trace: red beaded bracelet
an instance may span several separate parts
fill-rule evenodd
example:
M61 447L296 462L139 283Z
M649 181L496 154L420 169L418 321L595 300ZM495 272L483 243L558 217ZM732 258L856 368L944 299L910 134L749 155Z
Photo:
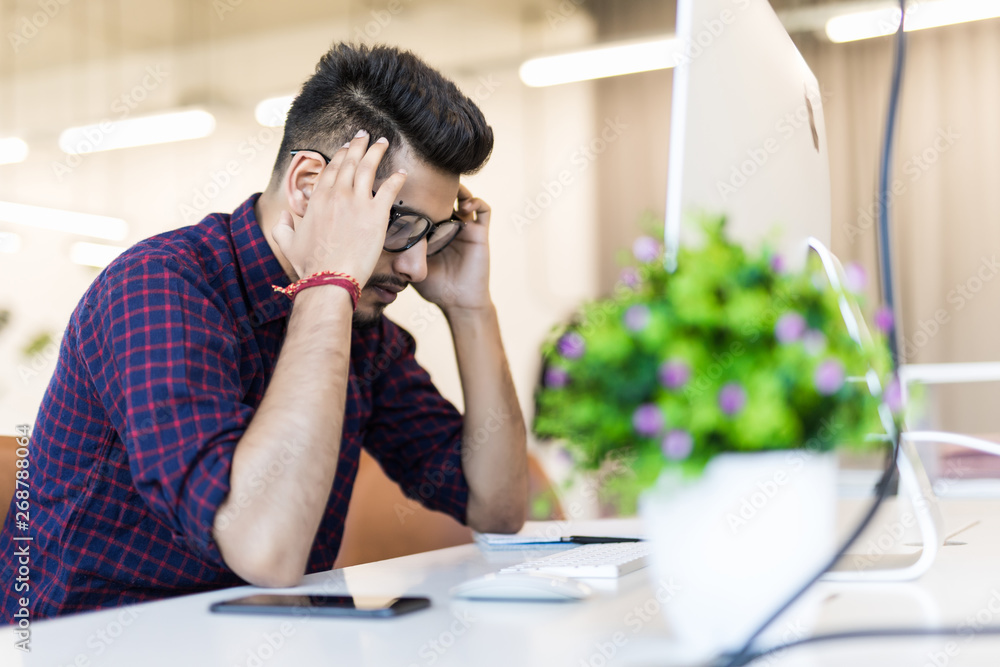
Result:
M321 285L330 284L340 286L349 292L352 302L352 308L356 309L361 290L359 283L352 277L346 273L331 271L320 271L309 276L302 278L286 287L272 285L274 291L282 293L293 300L297 293L306 288Z

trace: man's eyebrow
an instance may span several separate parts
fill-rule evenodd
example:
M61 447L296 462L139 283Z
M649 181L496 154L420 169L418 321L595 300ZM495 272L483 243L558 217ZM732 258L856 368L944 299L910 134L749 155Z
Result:
M399 200L399 203L393 204L397 209L405 212L415 214L426 218L432 222L437 222L434 216L419 210L415 208L409 207L402 203L403 200Z
M407 206L402 202L404 201L400 199L398 203L394 204L395 208L406 212L411 213L425 217L429 219L433 220L433 217L426 213L415 208Z

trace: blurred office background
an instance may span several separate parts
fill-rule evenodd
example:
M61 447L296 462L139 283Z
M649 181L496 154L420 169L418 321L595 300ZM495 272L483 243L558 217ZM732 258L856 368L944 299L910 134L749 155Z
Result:
M412 50L452 78L482 107L498 138L491 164L466 182L492 205L492 285L521 402L529 416L541 341L583 301L610 292L618 277L619 259L639 233L642 213L664 214L672 73L667 70L531 89L519 80L518 67L526 58L628 39L669 35L673 29L675 2L650 0L288 0L0 0L0 141L16 137L28 145L26 157L20 142L5 143L10 163L0 165L0 202L33 205L119 218L127 224L125 231L88 226L80 220L64 232L12 223L13 213L0 217L0 433L32 421L53 368L58 341L74 305L109 255L145 237L195 222L211 211L229 211L265 185L282 135L273 113L257 120L254 110L262 100L294 93L332 41L383 42ZM996 265L1000 228L1000 18L911 33L897 152L894 239L906 361L919 363L1000 360L1000 266ZM822 86L831 155L834 252L867 268L871 306L877 302L874 217L876 169L889 81L891 38L833 43L822 33L826 18L857 7L857 3L772 0ZM66 128L194 108L214 116L214 130L204 138L78 155L60 149L60 135ZM446 396L461 405L460 388L445 319L409 290L389 314L418 338L419 355ZM1000 387L981 385L935 391L933 413L938 425L968 432L1000 431Z

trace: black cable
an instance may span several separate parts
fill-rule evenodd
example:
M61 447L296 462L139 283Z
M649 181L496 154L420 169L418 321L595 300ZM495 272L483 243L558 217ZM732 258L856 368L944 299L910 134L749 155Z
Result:
M894 142L896 121L898 114L899 100L906 53L906 42L904 29L906 5L906 0L899 0L900 12L900 23L895 37L893 70L879 173L879 190L878 197L879 211L877 233L881 281L883 302L893 316L887 334L894 373L898 371L899 364L893 277L893 266L891 260L889 227L890 199L890 183L891 161Z
M900 23L895 36L895 51L891 86L880 166L878 238L879 242L883 298L891 313L895 313L893 296L892 269L889 245L888 224L890 205L888 197L892 150L905 55L905 0L899 0L900 10ZM741 649L734 654L721 657L721 664L727 667L738 667L745 664L748 657L756 654L751 651L753 645L760 635L809 590L827 571L831 570L868 526L887 495L895 474L900 445L900 435L898 427L892 435L893 443L890 461L879 482L874 501L862 520L825 567L818 572L783 604L750 636ZM895 335L895 317L887 332L894 374L898 370L898 356Z
M736 667L742 667L762 658L770 656L785 650L803 645L836 641L857 640L877 638L900 638L956 636L968 637L976 635L1000 635L1000 626L987 626L976 628L970 627L940 628L928 628L910 627L871 629L828 633L810 636L746 655L739 663L730 663Z

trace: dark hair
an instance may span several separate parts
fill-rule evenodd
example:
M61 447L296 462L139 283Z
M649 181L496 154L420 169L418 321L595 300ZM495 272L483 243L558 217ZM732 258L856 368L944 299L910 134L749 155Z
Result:
M379 176L385 176L392 163L392 157L404 141L420 160L440 170L455 174L468 174L479 170L489 158L493 145L493 133L479 108L450 81L410 52L384 46L355 46L342 43L334 45L320 60L313 76L306 81L288 112L283 138L274 167L272 180L283 174L290 160L289 150L314 148L330 155L362 129L367 130L373 139L384 136L389 140L390 146L379 167Z

